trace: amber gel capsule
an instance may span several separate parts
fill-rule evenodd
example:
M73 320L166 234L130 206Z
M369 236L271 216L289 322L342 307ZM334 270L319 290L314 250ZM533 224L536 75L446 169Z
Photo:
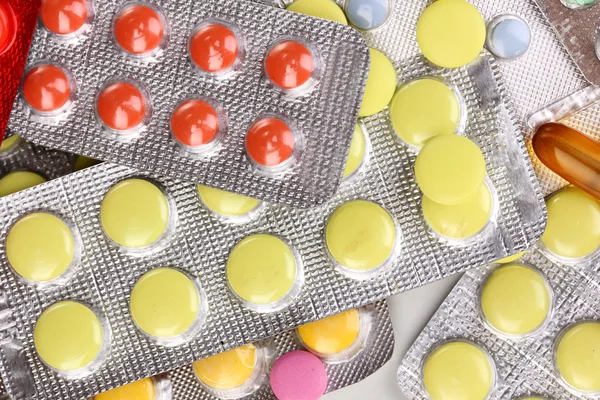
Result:
M600 200L600 142L594 140L574 129L558 123L545 123L538 128L532 140L533 149L541 162L558 175Z

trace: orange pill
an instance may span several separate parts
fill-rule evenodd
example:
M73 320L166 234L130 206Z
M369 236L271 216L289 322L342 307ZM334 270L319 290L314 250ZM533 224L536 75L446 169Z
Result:
M299 87L306 83L312 76L315 66L314 58L310 50L304 45L296 41L288 40L276 44L268 53L265 60L265 67L266 73L270 80L277 86L284 89L294 89Z
M224 25L213 23L201 27L196 31L191 40L189 49L191 58L197 67L206 72L213 73L222 72L232 67L239 54L239 47L238 40L234 32Z
M40 9L40 18L45 27L51 32L58 35L67 35L77 32L84 24L88 16L88 8L86 0L43 0Z
M250 128L246 137L246 147L248 155L253 161L262 166L269 167L277 166L288 160L292 155L295 145L295 141L294 134L288 124L279 118L271 117L258 119Z
M66 73L60 68L54 65L48 65L37 66L27 73L23 83L23 95L27 103L34 109L41 112L50 112L58 110L66 104L70 97L71 93L71 87L69 79Z
M109 85L101 91L97 99L97 111L100 118L105 125L112 129L121 131L131 129L140 125L145 117L146 109L146 100L140 89L131 83L123 82L118 82Z
M14 41L16 37L17 27L17 23L15 15L10 5L7 1L0 1L0 55L10 48Z
M202 100L195 99L186 101L177 107L173 113L171 119L171 130L176 140L184 145L193 147L207 144L213 140L219 131L219 117L217 112L213 106L207 102Z
M139 5L134 5L125 8L116 19L114 26L114 32L116 40L120 47L130 53L138 55L149 53L157 49L163 39L165 29L163 20L157 11L149 6Z
M600 142L592 139L579 131L558 123L545 123L538 128L532 140L533 149L541 162L551 170L574 185L587 192L600 200Z

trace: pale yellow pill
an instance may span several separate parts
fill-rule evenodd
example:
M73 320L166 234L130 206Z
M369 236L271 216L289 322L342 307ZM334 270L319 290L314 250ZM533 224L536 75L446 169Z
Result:
M462 239L470 237L482 230L490 219L492 207L492 197L489 189L484 183L477 192L465 201L461 203L453 205L446 205L437 203L425 196L423 197L422 206L423 212L425 219L432 229L439 234L445 237L456 239Z
M472 344L460 341L445 343L437 349L428 357L423 369L423 382L426 390L432 400L484 400L493 387L494 377L493 367L487 355L479 348Z
M350 149L343 175L345 177L347 177L353 173L359 168L363 161L366 147L364 134L357 124L354 131Z
M330 0L296 0L286 8L287 10L333 21L346 25L347 25L347 19L342 9L337 4Z
M389 59L379 51L374 49L370 49L370 57L371 63L362 103L359 112L359 117L364 117L373 115L383 110L388 105L391 100L396 88L396 73L394 67Z
M46 282L54 279L62 275L72 263L75 255L75 243L72 231L64 221L52 214L43 212L35 212L27 215L18 220L11 228L7 236L6 245L6 253L8 261L17 274L28 280L36 282Z
M257 348L252 344L248 344L207 358L193 363L193 369L197 377L206 385L214 389L227 390L238 388L248 381L254 372L257 361Z
M201 200L210 210L219 215L230 217L239 217L247 214L257 208L260 204L260 200L230 192L201 185L198 185L197 189Z
M0 178L0 197L8 195L46 182L46 179L40 175L36 173L28 171L15 171L7 174Z
M499 260L496 260L496 263L504 264L512 262L517 260L523 256L526 252L527 251L522 251L522 252L509 256Z
M560 339L556 348L555 358L558 371L565 381L574 388L589 393L600 393L600 322L594 321L590 321L577 324L566 331Z
M415 176L417 183L425 196L439 204L453 205L461 203L473 196L477 190L480 190L486 175L486 169L485 160L481 151L477 145L466 137L455 135L438 135L428 141L418 154L415 164Z
M100 353L103 337L101 322L94 312L81 303L73 301L63 301L54 304L45 310L38 319L33 332L34 346L41 359L52 368L66 372L78 370L91 364Z
M16 135L11 136L11 137L3 139L1 144L0 145L0 154L5 153L11 150L14 150L18 144L22 141L21 137L17 135Z

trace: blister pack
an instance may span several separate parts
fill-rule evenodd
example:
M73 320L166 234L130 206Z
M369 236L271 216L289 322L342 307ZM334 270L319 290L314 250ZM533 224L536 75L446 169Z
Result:
M340 182L365 83L369 60L367 49L361 36L351 29L334 23L289 13L263 5L233 1L127 2L123 1L97 2L77 0L77 12L63 13L60 8L66 3L45 1L41 10L41 23L34 36L19 95L15 102L9 125L12 130L23 132L26 139L44 146L126 165L274 202L306 207L320 204L332 196ZM59 20L62 14L70 16L66 21Z

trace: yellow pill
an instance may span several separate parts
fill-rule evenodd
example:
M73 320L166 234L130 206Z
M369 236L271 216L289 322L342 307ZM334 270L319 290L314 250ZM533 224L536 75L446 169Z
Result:
M489 188L483 183L480 188L475 194L465 201L461 203L453 205L446 205L437 203L425 196L423 197L422 206L423 212L425 219L432 229L439 234L448 238L459 239L467 238L474 235L483 229L489 220L492 208L492 199Z
M66 223L59 218L51 214L43 212L37 212L24 216L13 225L8 233L6 241L6 253L8 261L17 274L28 280L36 282L46 282L61 276L71 264L75 254L75 244L73 235Z
M7 174L0 179L0 197L8 195L46 182L46 179L36 173L27 171L15 171Z
M512 262L517 260L523 256L526 252L527 251L522 251L522 252L509 256L506 257L502 259L494 261L497 263L504 264Z
M17 135L16 135L11 136L11 137L3 139L1 144L0 145L0 153L3 153L14 149L21 141L21 137Z
M45 310L38 319L34 329L34 345L39 356L47 365L60 371L74 371L90 365L100 353L103 339L102 327L99 319L93 311L79 302L71 301L63 301L54 304Z
M543 243L552 253L569 258L579 258L588 255L596 250L600 245L600 202L580 189L572 187L568 187L551 196L546 202L548 217L547 225L541 239Z
M456 68L468 64L476 58L483 48L486 37L486 26L483 17L475 7L463 0L437 0L425 9L418 21L416 35L417 42L424 56L432 63L445 68Z
M140 248L148 246L160 239L166 232L169 220L169 205L166 197L158 187L146 180L134 178L122 181L112 187L108 192L103 200L100 213L102 225L107 236L118 244L128 248Z
M93 400L155 400L155 394L154 383L151 378L146 378L102 393L95 396Z
M256 199L222 190L201 185L198 185L197 189L201 200L210 210L220 215L230 217L237 217L245 215L258 207L260 203L260 201Z
M581 323L574 326L564 333L560 339L556 348L556 353L555 358L557 367L560 374L569 385L576 389L584 392L595 393L600 392L600 323L590 321Z
M424 195L435 202L440 204L453 205L465 202L480 189L486 175L486 169L485 160L481 151L475 143L465 137L456 135L438 135L428 141L418 154L415 164L415 178Z
M85 169L98 164L101 162L98 160L87 157L86 156L78 155L75 160L74 166L74 170L77 171Z
M154 337L164 339L172 339L189 330L197 319L200 308L200 297L196 286L191 279L181 272L170 268L157 268L146 273L137 281L132 290L130 302L130 310L134 321L141 330Z
M198 379L211 388L222 390L229 390L237 388L243 385L251 377L256 365L257 359L257 352L254 344L249 344L244 346L221 353L193 363L193 369Z
M362 102L359 112L359 117L364 117L373 115L383 110L388 105L394 94L396 87L396 73L394 67L389 59L383 54L377 50L373 49L369 49L370 53L370 68Z
M227 278L232 290L243 300L253 304L262 305L273 303L280 300L290 292L296 279L297 271L296 258L291 248L279 238L266 234L254 234L243 239L234 247L229 256L226 267Z
M494 380L494 372L488 356L479 348L473 344L457 341L444 344L434 351L428 358L424 366L423 373L424 387L432 400L484 400L492 388Z
M429 139L439 134L452 134L457 130L461 117L461 111L460 104L456 95L447 85L435 79L425 78L412 81L401 87L394 96L390 106L390 113L394 129L401 139L409 144L420 147Z
M383 264L391 255L395 245L397 233L393 219L381 206L372 202L361 200L357 200L346 203L335 210L327 224L325 237L328 250L333 257L341 266L352 270L365 271L375 268Z
M508 264L497 269L489 276L483 287L481 295L481 307L484 317L494 328L503 333L513 335L527 334L539 328L547 318L551 304L551 295L545 280L537 271L519 264Z
M349 153L344 171L343 176L346 177L350 175L358 169L362 162L364 158L366 144L365 143L365 138L363 132L357 124L354 131Z
M297 0L287 7L287 10L320 18L337 22L342 24L347 25L347 19L342 9L331 0Z
M320 354L329 355L339 353L350 347L356 340L359 334L360 328L360 319L358 310L352 309L345 312L298 327L297 331L303 343L310 349Z

